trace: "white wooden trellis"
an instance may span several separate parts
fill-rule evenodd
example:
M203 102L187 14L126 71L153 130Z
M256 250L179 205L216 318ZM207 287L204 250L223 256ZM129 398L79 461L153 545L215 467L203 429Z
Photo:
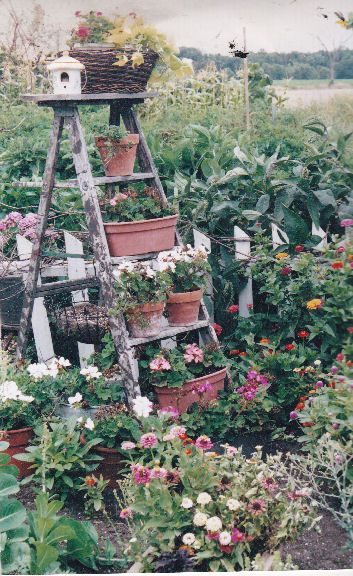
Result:
M207 303L209 306L209 315L212 322L214 321L214 315L213 298L214 294L213 289L213 283L211 274L207 274L207 281L204 296L206 297ZM194 246L196 248L204 247L208 253L211 253L211 239L207 236L199 231L193 228Z
M236 260L249 260L251 253L250 237L241 229L237 226L234 226L235 252L235 256ZM249 276L246 285L240 290L238 299L239 309L239 315L243 317L248 317L250 314L250 310L253 305L253 289L251 276Z

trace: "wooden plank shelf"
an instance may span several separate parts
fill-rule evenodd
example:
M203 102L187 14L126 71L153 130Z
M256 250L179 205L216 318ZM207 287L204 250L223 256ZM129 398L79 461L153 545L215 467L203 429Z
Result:
M152 179L156 176L153 172L144 172L142 173L135 173L131 175L127 176L116 176L110 177L106 176L102 177L94 177L93 180L94 184L98 186L103 185L118 183L125 183L134 182ZM31 182L16 181L11 184L17 188L43 188L43 181ZM77 179L55 182L53 188L79 188L79 183Z
M158 335L145 338L130 338L129 341L131 346L136 346L159 340L167 339L182 333L184 333L202 328L209 327L209 322L208 318L203 320L200 320L195 323L191 325L185 326L168 326L160 331Z
M70 291L81 290L85 288L95 287L99 286L99 279L96 277L87 278L52 282L45 284L38 285L35 293L35 297L40 297L53 294Z
M24 94L20 96L23 101L36 103L40 106L59 106L64 103L69 103L75 106L82 104L90 105L99 104L97 105L107 104L111 105L115 102L119 103L120 106L125 104L129 106L142 102L147 98L153 98L159 96L158 92L139 92L137 93L106 93L84 94L66 94L62 95L54 94Z

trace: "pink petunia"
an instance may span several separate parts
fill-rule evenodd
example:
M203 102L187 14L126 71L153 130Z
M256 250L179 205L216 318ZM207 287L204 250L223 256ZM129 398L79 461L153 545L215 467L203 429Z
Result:
M128 507L121 510L119 516L122 519L131 518L133 515L131 508Z
M340 226L343 227L348 227L353 226L353 219L343 219L342 221L341 219Z

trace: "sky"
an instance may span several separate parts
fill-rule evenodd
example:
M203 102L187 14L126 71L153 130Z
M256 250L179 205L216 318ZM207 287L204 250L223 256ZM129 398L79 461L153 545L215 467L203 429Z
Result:
M118 13L125 14L132 11L145 17L146 21L156 26L179 46L197 47L204 52L228 54L228 41L235 39L239 47L243 47L243 27L246 27L247 47L251 52L261 50L287 52L294 50L306 52L322 49L321 39L329 49L340 46L353 49L353 31L346 31L336 24L336 17L333 11L341 11L345 14L353 10L353 0L36 0L45 9L48 28L53 32L52 36L63 47L69 31L75 24L77 20L74 16L75 11L101 10L108 17ZM8 9L10 5L28 20L33 0L0 0L0 40L9 28Z

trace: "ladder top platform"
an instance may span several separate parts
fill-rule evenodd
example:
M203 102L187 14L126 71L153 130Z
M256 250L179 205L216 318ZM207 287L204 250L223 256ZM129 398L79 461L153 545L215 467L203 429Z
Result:
M108 93L86 94L67 94L62 95L54 94L25 94L21 95L21 100L28 102L33 102L43 106L51 106L62 105L66 103L77 105L82 104L90 105L95 104L101 105L104 104L111 104L115 102L130 104L130 105L143 102L147 98L153 98L158 96L158 92L141 92L137 93Z

